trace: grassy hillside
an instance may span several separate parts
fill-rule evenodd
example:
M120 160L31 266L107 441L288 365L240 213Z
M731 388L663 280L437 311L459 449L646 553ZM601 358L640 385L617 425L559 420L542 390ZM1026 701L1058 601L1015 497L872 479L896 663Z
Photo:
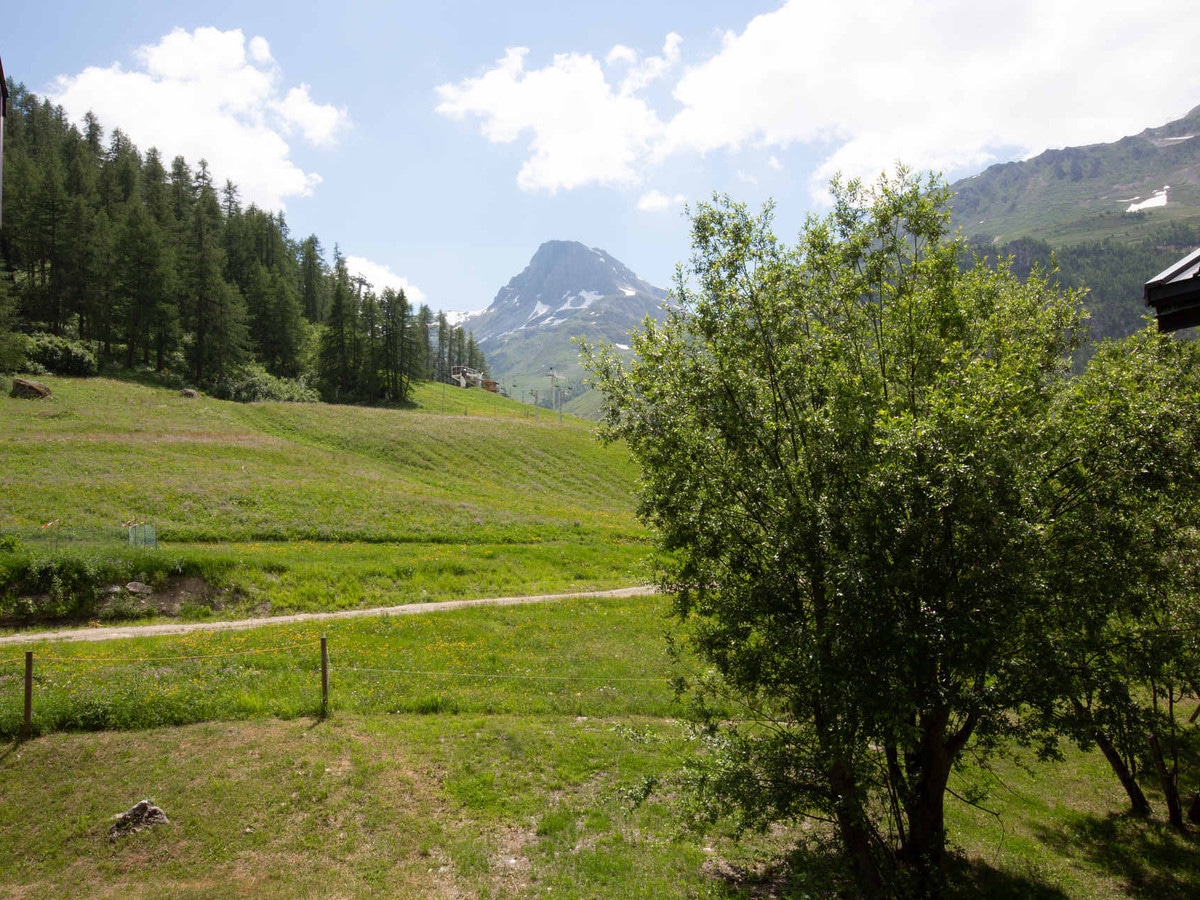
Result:
M3 471L4 528L29 528L57 518L78 526L116 525L134 516L157 524L161 539L172 542L291 539L390 541L519 542L579 530L628 536L638 531L631 514L632 467L622 450L597 444L590 424L568 419L561 424L546 414L534 421L524 406L482 391L446 388L446 416L425 411L441 406L441 388L424 387L418 395L424 409L416 412L313 404L235 404L204 398L190 400L168 391L101 379L71 380L45 378L55 396L39 403L0 397L0 465Z
M54 396L41 402L0 397L0 531L19 535L24 547L46 554L92 544L105 554L122 539L121 523L134 519L156 525L163 553L132 562L131 576L149 568L196 572L238 594L241 609L321 609L428 598L597 588L638 581L638 561L646 552L643 530L633 516L634 469L623 450L596 442L591 424L570 417L534 416L532 407L478 390L422 384L417 391L418 409L402 410L304 404L237 404L104 379L45 379Z
M997 165L952 185L953 225L984 253L1013 257L1022 273L1035 261L1046 272L1056 267L1064 285L1089 289L1085 304L1091 314L1090 328L1093 339L1122 338L1144 325L1143 283L1195 247L1200 239L1200 106L1181 119L1108 144L1050 150L1030 159ZM1131 207L1169 186L1167 204L1129 212Z
M624 320L602 324L578 321L573 319L555 326L519 331L494 340L485 346L489 367L511 397L533 403L533 391L538 391L540 405L549 408L551 401L551 367L558 377L558 386L564 393L563 411L576 416L593 420L598 419L601 396L585 384L587 374L580 362L579 349L576 340L585 333L591 344L601 340L617 344L629 344L629 329L638 323Z
M1183 118L1112 143L1049 150L1031 159L992 166L981 174L954 183L954 222L967 236L1003 244L1022 237L1032 236L1058 247L1112 238L1125 243L1139 242L1164 225L1172 223L1197 224L1200 217L1200 106ZM1145 200L1164 186L1170 186L1168 206L1127 213L1133 199Z

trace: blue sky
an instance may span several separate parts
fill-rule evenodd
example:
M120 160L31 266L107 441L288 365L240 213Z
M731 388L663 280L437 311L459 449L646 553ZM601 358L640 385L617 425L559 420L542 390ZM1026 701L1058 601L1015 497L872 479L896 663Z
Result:
M234 180L246 201L284 210L294 237L317 233L331 256L334 243L375 286L406 285L411 295L447 312L482 309L545 239L571 239L604 248L649 281L667 287L675 265L689 254L683 206L721 191L756 205L774 197L780 235L791 237L809 210L821 211L828 177L836 171L870 178L899 161L959 177L1052 147L1109 141L1183 115L1200 102L1200 5L1191 0L1147 0L1136 5L1085 0L1000 2L673 2L611 0L602 4L524 2L342 3L254 2L189 4L51 1L13 4L0 21L0 52L7 75L63 105L73 120L93 108L107 129L119 126L141 147L208 161L218 181Z

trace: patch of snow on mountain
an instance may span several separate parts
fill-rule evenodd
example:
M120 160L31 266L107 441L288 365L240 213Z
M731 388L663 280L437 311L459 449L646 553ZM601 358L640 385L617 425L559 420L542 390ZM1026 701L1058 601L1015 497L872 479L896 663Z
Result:
M549 307L539 301L536 305L534 309L527 318L527 322L542 316L551 311Z
M1151 197L1143 201L1131 203L1125 212L1130 213L1152 208L1165 207L1168 202L1168 196L1169 186L1165 186L1160 190L1155 191Z
M567 293L563 295L563 301L556 311L559 312L573 310L580 310L587 309L595 300L599 299L604 295L596 291L585 290L575 294Z
M619 343L615 343L613 346L620 350L624 351L628 351L631 347L628 345Z
M621 285L619 288L624 295L628 297L634 296L637 294L637 290L627 285Z
M473 311L450 311L445 313L446 320L452 326L456 327L461 325L466 321L471 318L479 315L486 311L486 308Z

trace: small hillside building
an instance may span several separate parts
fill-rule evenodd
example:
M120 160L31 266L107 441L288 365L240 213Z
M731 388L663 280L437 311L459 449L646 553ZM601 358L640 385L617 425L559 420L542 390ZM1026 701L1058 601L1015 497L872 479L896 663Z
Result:
M1196 249L1145 283L1144 288L1144 298L1147 305L1153 307L1159 331L1173 331L1192 326L1200 325L1200 249Z

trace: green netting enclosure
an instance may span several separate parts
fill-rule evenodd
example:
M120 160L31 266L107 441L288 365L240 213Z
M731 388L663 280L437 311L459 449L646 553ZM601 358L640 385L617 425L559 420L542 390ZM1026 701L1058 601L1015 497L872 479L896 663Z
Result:
M153 549L157 549L157 536L155 526L151 524L142 523L128 526L128 540L130 545L133 546Z

